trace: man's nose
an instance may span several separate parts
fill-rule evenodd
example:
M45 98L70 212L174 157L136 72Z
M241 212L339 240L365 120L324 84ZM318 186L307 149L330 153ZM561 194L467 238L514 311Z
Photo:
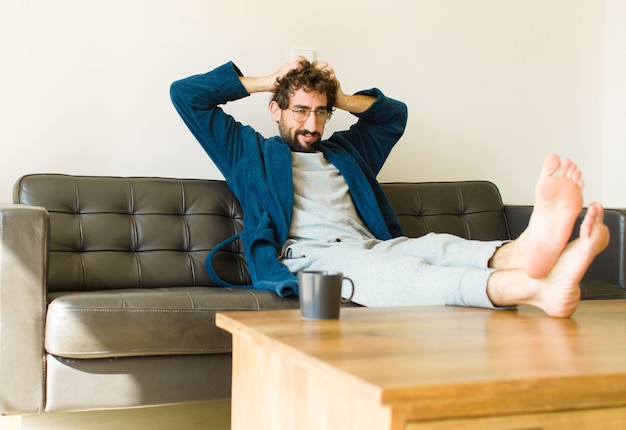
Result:
M318 125L316 117L315 111L310 111L308 116L306 119L305 124L305 128L312 131L317 129L317 125Z

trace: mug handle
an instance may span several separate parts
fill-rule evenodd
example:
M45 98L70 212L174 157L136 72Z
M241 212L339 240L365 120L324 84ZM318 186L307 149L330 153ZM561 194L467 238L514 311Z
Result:
M341 298L341 303L347 303L351 301L354 295L355 289L355 285L351 278L347 277L343 277L341 281L345 280L349 281L351 285L351 292L349 297L344 299L345 298Z

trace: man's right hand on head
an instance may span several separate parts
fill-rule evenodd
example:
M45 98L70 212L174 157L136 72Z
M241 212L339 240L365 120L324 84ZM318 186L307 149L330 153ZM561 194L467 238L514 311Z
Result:
M278 86L278 80L284 76L292 70L296 69L300 67L301 62L308 60L303 56L297 56L292 58L281 66L276 72L270 75L271 81L273 85L271 92L274 92Z
M249 93L268 92L274 93L278 87L278 79L284 76L292 70L297 69L300 65L300 61L306 61L306 58L302 56L297 56L284 63L277 71L269 75L260 77L253 77L241 76L240 81Z

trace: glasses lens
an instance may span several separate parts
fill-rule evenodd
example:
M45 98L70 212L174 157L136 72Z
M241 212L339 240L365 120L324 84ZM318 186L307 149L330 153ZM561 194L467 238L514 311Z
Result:
M321 124L321 123L325 123L329 118L330 117L328 111L324 110L318 110L314 112L316 117L316 121Z
M293 111L293 113L295 121L300 122L304 122L308 118L309 112L308 110L300 109L291 110Z

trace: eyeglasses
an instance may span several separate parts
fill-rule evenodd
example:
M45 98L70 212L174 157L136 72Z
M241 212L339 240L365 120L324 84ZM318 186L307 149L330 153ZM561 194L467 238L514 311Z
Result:
M325 109L312 110L308 108L297 108L293 109L291 108L287 108L293 112L293 117L296 122L303 123L308 119L311 113L313 113L317 123L322 124L330 120L332 112Z

